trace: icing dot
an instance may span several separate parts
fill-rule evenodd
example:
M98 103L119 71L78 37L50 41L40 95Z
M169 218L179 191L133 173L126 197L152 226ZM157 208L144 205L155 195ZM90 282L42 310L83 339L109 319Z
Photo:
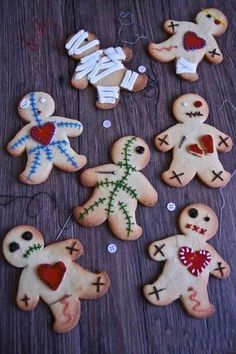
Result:
M200 101L195 101L194 104L195 107L197 108L202 106L202 102Z
M170 211L174 211L176 208L176 207L175 203L171 202L170 201L167 205L167 209Z
M24 98L20 103L20 108L24 109L28 108L30 104L30 100L28 98Z
M117 250L117 246L114 244L112 243L108 245L107 248L108 252L112 254L116 252Z
M40 103L45 103L46 101L47 100L43 97L39 99Z
M138 71L141 73L145 73L146 71L146 67L142 65L138 67Z
M111 123L110 120L104 120L103 123L103 127L106 128L107 128L111 127Z
M180 104L184 107L188 106L188 102L185 101Z

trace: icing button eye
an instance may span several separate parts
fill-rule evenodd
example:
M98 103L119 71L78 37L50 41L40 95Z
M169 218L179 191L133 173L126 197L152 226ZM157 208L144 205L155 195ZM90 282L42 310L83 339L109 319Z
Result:
M142 146L137 146L135 150L138 154L143 154L145 150L146 149Z
M45 103L46 101L47 100L43 97L42 96L39 100L40 103Z
M203 219L208 222L210 221L210 217L208 216Z
M19 244L15 242L11 242L9 245L9 251L12 253L16 251L20 248Z
M188 102L185 101L180 104L184 107L188 106Z
M30 241L33 237L32 233L28 231L27 231L23 233L21 237L25 240L28 241Z
M220 24L220 21L217 19L215 19L214 22L217 26L218 25Z
M198 212L197 209L193 208L191 208L188 213L191 218L196 218L198 216Z
M206 15L207 18L211 18L211 15L209 14Z
M41 114L41 110L38 110L37 113L40 114Z
M196 106L197 108L202 106L202 102L200 101L195 101L194 104L195 108Z

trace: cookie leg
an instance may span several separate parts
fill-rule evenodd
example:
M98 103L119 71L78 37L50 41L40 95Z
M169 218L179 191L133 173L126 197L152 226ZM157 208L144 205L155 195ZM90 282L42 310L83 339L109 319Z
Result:
M152 43L149 44L148 51L152 58L158 61L163 62L169 62L175 59L176 57L177 47L178 46L174 45L172 38L168 39L168 40L158 44Z
M113 233L119 238L123 240L131 241L136 239L140 237L142 233L142 228L136 223L135 212L137 205L137 200L133 200L128 204L124 202L118 202L117 210L111 214L108 218L109 225Z
M182 57L181 57L176 60L176 74L180 76L183 79L190 81L194 81L198 80L197 68L197 64L189 61Z
M47 180L53 167L52 162L45 158L45 157L39 150L29 155L28 154L28 159L27 164L25 170L21 173L20 177L20 181L26 184L32 185L39 184Z
M97 86L97 91L98 99L96 103L96 106L97 108L106 110L111 109L115 107L119 101L120 94L120 90L119 86Z
M87 162L87 160L85 156L77 154L74 150L70 148L66 148L61 145L56 146L58 147L54 147L54 152L53 164L60 169L65 171L68 172L73 172L78 170L82 168Z
M102 196L99 190L97 189L96 188L92 196L83 206L79 206L75 208L74 207L73 213L75 220L80 224L86 226L96 226L102 224L107 218L106 203L107 205L107 198Z
M144 295L148 301L154 305L159 306L167 305L171 303L175 300L179 298L179 294L178 290L173 288L173 286L169 286L168 281L167 283L166 277L162 276L160 276L157 280L157 281L152 284L149 284L145 285L143 289Z
M198 318L204 318L209 317L213 315L215 311L215 307L209 301L207 289L207 287L203 285L200 287L201 286L195 287L189 287L187 292L185 295L181 295L180 299L187 312L191 315Z
M55 320L53 327L55 332L63 333L67 332L74 328L77 324L80 318L81 311L80 306L80 302L78 298L74 295L68 295L50 305L51 310L54 316Z
M80 267L78 277L79 285L77 289L78 297L82 299L96 299L102 297L107 291L110 285L110 280L107 273L105 272L98 273L94 273L87 271Z
M208 165L197 173L198 177L207 185L210 187L215 188L219 188L224 186L230 181L231 175L229 172L225 171L220 161L212 162L209 161Z
M194 177L196 173L195 168L194 170L193 166L188 166L185 161L183 155L182 159L180 156L178 159L174 159L171 164L169 170L165 171L162 175L163 180L169 185L173 186L174 187L182 187L188 184Z

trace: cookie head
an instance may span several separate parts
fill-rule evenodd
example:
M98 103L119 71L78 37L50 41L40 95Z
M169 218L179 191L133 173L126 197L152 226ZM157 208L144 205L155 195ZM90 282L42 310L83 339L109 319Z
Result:
M219 36L225 32L228 26L228 22L227 18L224 14L224 13L217 9L213 8L206 8L208 9L204 9L200 12L198 14L196 18L196 22L199 24L210 33L215 36Z
M44 246L44 241L43 237L39 231L35 228L31 226L27 225L21 225L23 226L18 226L9 231L5 238L3 242L3 252L4 256L9 263L17 267L21 268L26 266L29 262L32 257L37 257L38 253L41 252Z
M193 233L197 237L203 238L205 241L211 238L216 234L218 227L218 219L215 213L211 208L206 205L198 203L193 203L195 204L188 205L181 213L179 220L179 224L181 231L187 236L190 232L193 236Z
M24 121L29 122L37 121L37 118L43 117L47 117L51 116L54 112L55 108L55 104L53 99L49 94L42 92L31 92L24 96L21 100L18 105L18 111L19 115L23 118Z
M202 123L207 119L209 112L209 108L207 102L200 96L196 94L186 94L177 98L174 102L172 110L176 120L182 123L192 122L196 121L200 123Z
M128 136L118 139L112 147L111 155L114 162L122 167L128 167L134 170L142 170L148 163L150 159L150 151L148 145L141 139L137 137L131 136Z
M80 31L73 35L69 37L66 43L65 47L68 53L68 55L75 59L79 60L79 59L93 53L99 49L100 47L100 43L96 36L92 33L87 32L83 30L80 30Z

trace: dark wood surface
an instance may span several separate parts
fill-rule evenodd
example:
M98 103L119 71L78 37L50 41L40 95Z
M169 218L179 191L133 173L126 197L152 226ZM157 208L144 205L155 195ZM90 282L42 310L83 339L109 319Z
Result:
M83 203L91 192L79 184L79 173L67 174L54 169L47 183L37 186L27 186L20 183L18 177L26 161L26 157L15 158L6 153L6 144L23 125L16 111L17 102L27 92L41 90L50 93L55 100L57 115L80 119L85 127L80 139L73 139L73 147L88 157L88 167L107 163L110 158L109 152L112 142L124 135L135 134L145 139L151 148L151 160L144 172L159 192L159 202L155 208L138 207L137 220L144 228L143 236L136 242L121 242L112 235L106 224L92 229L83 228L71 220L59 238L78 237L85 247L85 255L79 259L81 265L94 271L106 269L111 277L111 287L107 295L97 301L83 301L80 324L68 334L57 334L52 331L52 318L48 307L41 301L34 311L27 313L16 308L15 300L20 270L12 267L0 258L1 299L0 304L0 353L5 354L25 353L96 354L198 353L236 353L236 208L235 199L236 177L221 191L209 189L196 179L183 189L174 189L164 185L160 179L160 173L170 164L171 154L161 154L154 149L153 140L155 135L175 123L171 113L172 100L184 93L195 92L205 97L210 107L209 123L232 136L234 140L236 129L236 108L228 102L219 110L224 100L230 100L236 107L236 47L235 42L236 4L234 0L211 0L207 1L179 0L110 1L106 0L67 1L27 0L2 0L0 4L1 12L0 32L1 48L1 93L0 97L1 117L1 164L0 221L1 239L15 225L30 224L39 228L45 236L46 243L53 242L70 213L72 207ZM180 210L187 204L196 201L205 203L213 208L222 220L216 237L209 241L231 265L232 272L229 278L223 281L211 278L209 282L210 301L216 305L216 314L208 320L197 320L186 315L178 301L168 306L159 308L149 304L142 295L142 286L156 278L163 267L148 257L147 248L150 242L177 233L176 221ZM119 105L113 111L100 111L95 109L96 92L90 87L81 93L70 87L70 78L77 63L68 57L63 49L66 37L82 28L96 33L104 47L134 43L129 45L134 51L134 58L127 66L137 70L139 65L145 65L150 79L148 87L142 92L137 94L123 93ZM165 19L192 20L202 7L215 7L220 9L229 17L229 27L226 34L219 38L218 42L224 55L224 62L216 67L205 62L199 65L200 80L196 83L181 82L174 74L174 63L164 64L153 62L146 54L147 44L152 40L159 42L167 38L162 29ZM220 156L225 168L232 172L236 169L235 148L230 153ZM129 12L132 17L132 25L121 26L121 14ZM112 242L118 246L116 254L109 254L105 248ZM169 212L165 206L171 201L177 205L176 212ZM107 118L113 123L110 129L103 128L102 122Z

